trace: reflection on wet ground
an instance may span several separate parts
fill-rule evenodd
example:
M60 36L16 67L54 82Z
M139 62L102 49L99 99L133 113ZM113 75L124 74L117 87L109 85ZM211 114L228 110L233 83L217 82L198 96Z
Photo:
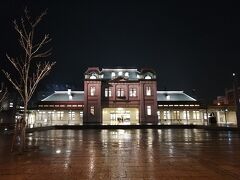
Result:
M31 180L36 179L116 179L216 179L239 179L240 175L240 136L239 132L198 130L192 129L137 129L135 130L52 130L32 133L28 135L28 144L36 147L29 150L23 155L19 155L9 152L11 141L11 135L0 135L0 179L27 179Z

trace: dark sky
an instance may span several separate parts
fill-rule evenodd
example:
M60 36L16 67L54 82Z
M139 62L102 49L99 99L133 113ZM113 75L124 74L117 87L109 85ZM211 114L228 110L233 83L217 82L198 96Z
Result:
M46 0L37 1L27 0L5 0L0 2L1 31L0 36L0 52L1 64L5 65L6 61L4 56L6 51L14 53L18 47L16 43L15 35L11 24L11 20L22 15L24 7L27 6L34 14L38 14L47 7L48 9L48 14L42 23L38 28L43 32L49 33L54 40L51 44L54 49L52 59L57 62L56 66L53 71L45 80L48 83L68 83L78 85L82 88L83 74L87 67L91 66L108 67L114 67L118 66L127 67L149 67L153 68L157 71L158 79L158 89L183 90L190 93L192 89L196 89L196 93L200 98L211 99L216 96L224 93L224 89L231 86L231 76L233 71L240 74L240 6L234 1L229 0L227 1L216 0L208 1L189 1L171 0L153 1L149 0L143 1L119 0L103 1L67 0L69 1Z

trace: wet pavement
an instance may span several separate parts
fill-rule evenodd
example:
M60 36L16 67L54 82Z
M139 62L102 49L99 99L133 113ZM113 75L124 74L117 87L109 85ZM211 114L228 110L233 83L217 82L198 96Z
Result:
M61 180L82 179L177 179L217 179L215 180L224 179L228 180L235 179L240 179L240 133L235 131L221 131L197 129L159 129L105 130L51 130L31 133L27 134L30 147L22 156L16 153L10 153L11 135L0 135L0 180L10 179L17 180L27 179L31 180L38 179L46 180L53 179Z

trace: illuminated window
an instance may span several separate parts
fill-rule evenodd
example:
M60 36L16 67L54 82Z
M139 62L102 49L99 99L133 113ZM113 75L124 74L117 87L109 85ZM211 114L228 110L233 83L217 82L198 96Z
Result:
M146 88L146 96L151 96L151 88L152 87L148 86Z
M92 74L90 77L90 79L97 79L96 75Z
M95 96L96 88L94 87L90 87L90 96Z
M112 78L115 78L116 77L116 73L114 72L112 72L111 75Z
M105 88L105 97L111 97L111 89L109 88Z
M80 120L84 119L83 118L83 111L80 111Z
M91 106L90 108L90 112L93 116L95 113L95 111L94 106Z
M137 92L136 88L130 88L129 92L129 96L132 97L136 97L137 96Z
M189 119L190 114L189 111L183 111L183 119Z
M171 119L170 111L163 111L163 119L167 120L165 119Z
M173 119L180 119L180 112L178 111L173 111Z
M122 76L123 74L123 72L121 70L119 73L118 71L118 76Z
M114 113L110 113L110 120L115 120L116 118L116 114Z
M159 121L161 119L160 112L161 111L157 111L157 116Z
M204 113L204 120L207 120L208 118L208 114L206 113Z
M75 120L75 112L69 111L69 120Z
M125 77L129 78L127 77L129 77L129 72L125 72Z
M147 106L147 115L151 115L152 114L151 110L151 106Z
M63 118L64 112L62 111L58 111L57 114L57 118L58 120L62 120Z
M124 97L124 89L122 88L118 88L117 91L117 97Z
M153 78L149 75L146 75L144 79L151 79Z
M198 111L193 111L193 119L200 119L200 112Z

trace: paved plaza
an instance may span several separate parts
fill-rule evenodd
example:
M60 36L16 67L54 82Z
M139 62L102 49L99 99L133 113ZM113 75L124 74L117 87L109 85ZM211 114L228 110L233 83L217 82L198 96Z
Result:
M64 179L68 180L87 179L176 179L187 179L191 180L198 179L224 179L228 180L235 179L240 179L240 134L236 131L222 131L197 129L146 129L118 130L52 130L30 133L27 136L30 147L23 155L10 152L11 135L0 135L0 180L20 180L24 179L33 180L38 179L46 180L53 179L60 180Z

